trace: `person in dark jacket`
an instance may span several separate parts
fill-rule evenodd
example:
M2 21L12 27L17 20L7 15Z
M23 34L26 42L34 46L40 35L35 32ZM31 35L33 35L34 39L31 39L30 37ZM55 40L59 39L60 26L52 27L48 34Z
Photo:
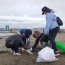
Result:
M22 35L18 34L14 34L16 35L13 35L7 38L6 41L5 45L7 48L11 48L13 52L14 50L14 53L12 54L17 55L21 55L19 52L19 47L21 47L22 49L22 47L30 54L32 54L32 52L30 52L27 48L27 47L24 43L22 39Z
M39 31L35 31L33 35L34 38L36 38L35 42L31 49L29 50L31 51L35 51L36 48L40 41L41 45L44 45L41 43L45 42L45 46L48 46L48 36L46 35L43 34L45 33L40 33Z
M25 44L28 46L30 45L30 37L32 34L32 30L30 29L21 29L20 32L21 35L22 33L22 38Z

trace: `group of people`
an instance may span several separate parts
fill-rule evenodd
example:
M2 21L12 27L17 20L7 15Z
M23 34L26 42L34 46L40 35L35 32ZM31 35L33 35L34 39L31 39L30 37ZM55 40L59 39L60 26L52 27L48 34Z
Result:
M54 48L54 52L56 55L60 55L60 53L59 53L57 48L56 47L55 39L58 32L60 28L57 22L57 21L56 17L57 19L56 15L55 15L53 10L45 6L42 8L42 15L44 15L45 13L46 17L46 25L44 29L43 33L38 32L40 31L35 31L33 35L34 38L36 38L34 45L33 44L32 48L28 49L27 46L28 44L29 46L29 39L32 34L32 30L28 29L22 29L20 30L20 34L18 34L11 36L6 39L6 46L7 48L11 48L14 52L14 55L21 55L19 52L19 47L23 48L22 47L30 54L34 54L30 51L36 50L35 49L39 42L39 40L42 45L42 42L46 42L45 46L48 46L48 41L50 41L52 48L53 50Z
M19 48L23 48L22 47L30 54L34 54L30 51L29 50L27 47L29 45L29 41L28 43L31 33L32 35L32 31L29 29L21 29L20 32L20 34L16 34L11 36L6 39L6 41L5 45L7 48L11 48L13 52L14 55L21 55L19 52Z

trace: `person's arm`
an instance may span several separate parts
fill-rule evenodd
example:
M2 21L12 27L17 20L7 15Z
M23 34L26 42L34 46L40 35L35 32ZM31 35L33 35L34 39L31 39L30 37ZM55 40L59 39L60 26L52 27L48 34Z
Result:
M33 54L27 47L23 41L22 38L20 38L20 42L25 50L30 54Z
M20 38L20 42L24 49L27 50L27 47L23 41L21 37Z

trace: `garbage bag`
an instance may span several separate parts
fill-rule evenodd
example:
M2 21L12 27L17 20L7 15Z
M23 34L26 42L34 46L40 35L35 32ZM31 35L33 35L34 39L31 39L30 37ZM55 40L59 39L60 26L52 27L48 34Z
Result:
M37 62L52 62L58 60L55 56L54 51L54 50L49 47L46 47L42 49L38 52L38 57L36 61Z

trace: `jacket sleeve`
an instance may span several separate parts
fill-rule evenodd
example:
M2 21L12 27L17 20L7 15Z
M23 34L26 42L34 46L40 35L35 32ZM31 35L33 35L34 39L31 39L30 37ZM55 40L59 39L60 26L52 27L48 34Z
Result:
M52 20L53 16L51 15L47 15L46 18L46 25L44 29L44 32L46 35L49 34L49 31L52 24Z

